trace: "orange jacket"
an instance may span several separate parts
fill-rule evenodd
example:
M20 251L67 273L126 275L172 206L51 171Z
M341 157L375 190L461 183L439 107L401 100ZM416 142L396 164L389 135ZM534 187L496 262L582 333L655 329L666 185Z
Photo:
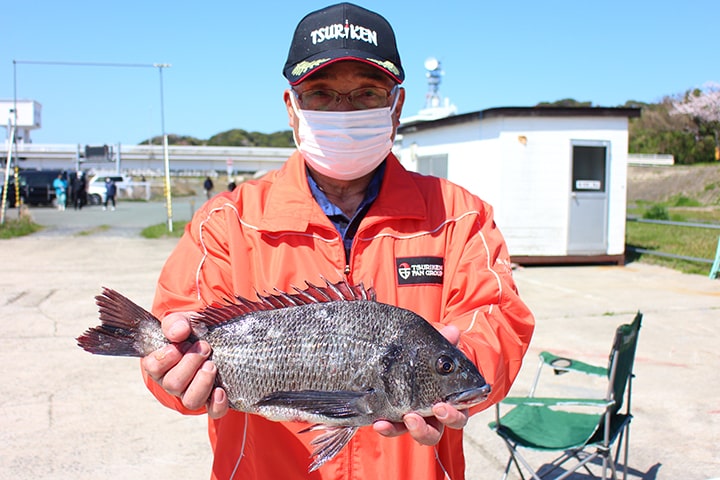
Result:
M347 266L341 237L310 194L303 159L296 152L281 169L212 198L197 212L160 274L153 310L159 318L171 312L200 310L211 302L236 295L254 298L256 291L291 290L291 285L304 285L305 279L318 285L323 277L335 282L345 276L349 282L375 287L378 301L410 309L434 324L454 324L462 331L460 348L474 361L492 388L491 397L473 411L488 408L506 395L519 370L534 328L534 317L517 295L506 245L493 220L491 207L472 194L447 181L406 171L393 155L389 156L381 191L357 231ZM313 433L298 434L307 424L270 422L260 416L231 411L220 420L209 420L209 435L214 453L212 479L414 479L464 479L465 462L462 452L462 431L448 429L436 447L420 446L409 435L393 438L381 437L369 427L360 428L348 445L332 460L313 473L307 474ZM185 409L179 401L146 377L146 385L163 404L186 414L205 413Z

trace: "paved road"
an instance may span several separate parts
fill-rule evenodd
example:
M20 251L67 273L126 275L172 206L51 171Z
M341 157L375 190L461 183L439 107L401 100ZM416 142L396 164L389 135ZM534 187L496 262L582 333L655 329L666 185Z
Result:
M102 285L116 288L146 307L150 305L158 272L177 240L145 240L137 236L141 228L167 220L163 203L125 203L113 212L94 207L78 211L30 210L36 221L49 227L44 231L25 238L0 241L0 295L2 387L0 397L0 479L67 479L208 478L211 457L205 434L205 418L181 416L158 405L141 384L137 360L91 356L77 348L74 338L97 320L93 298ZM605 364L615 326L631 320L637 309L646 313L639 344L633 402L635 416L631 438L631 478L701 480L720 477L720 396L718 339L720 330L720 281L637 263L626 266L535 267L516 270L515 276L522 294L537 316L537 331L513 393L525 394L536 365L536 354L545 348L600 364ZM507 455L501 441L485 426L495 413L489 410L473 417L466 431L469 479L499 479ZM194 208L189 200L177 199L174 219L187 219ZM563 377L551 378L545 394L559 391ZM539 466L548 457L531 455ZM596 389L596 385L584 385L583 390Z
M67 236L93 234L91 235L137 237L142 229L148 226L162 224L167 225L168 209L164 202L151 202L118 200L116 210L105 210L100 206L86 206L79 210L69 208L64 211L59 211L49 207L31 207L31 215L36 222L47 227L44 231L40 232L35 236ZM202 196L173 198L169 216L175 221L182 220L189 220L194 212L204 200ZM7 214L7 218L17 218L17 209L10 209Z

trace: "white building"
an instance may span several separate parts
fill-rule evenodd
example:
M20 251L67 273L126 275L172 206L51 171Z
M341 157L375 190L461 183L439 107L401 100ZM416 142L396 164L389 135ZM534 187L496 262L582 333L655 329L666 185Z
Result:
M407 169L449 179L481 197L494 206L496 222L506 238L513 261L521 264L544 263L609 262L624 263L628 142L628 119L640 115L640 109L610 108L507 107L496 108L433 120L402 123L395 149Z
M10 127L16 124L15 140L19 143L31 143L30 134L32 130L41 128L41 116L42 106L37 101L31 100L0 100L0 126L7 129L8 138L10 134Z

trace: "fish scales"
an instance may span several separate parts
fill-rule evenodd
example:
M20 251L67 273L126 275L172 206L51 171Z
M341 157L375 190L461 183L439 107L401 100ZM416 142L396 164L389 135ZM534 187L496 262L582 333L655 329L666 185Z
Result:
M406 333L415 318L406 314L404 318L388 316L382 304L365 301L314 304L288 308L284 311L265 311L254 314L237 324L211 330L204 339L214 346L213 359L222 373L220 383L227 390L229 398L239 410L246 410L270 393L301 389L324 391L342 390L351 387L360 389L371 384L371 379L358 376L358 372L371 374L361 369L366 365L377 364L387 345ZM384 317L384 322L363 320ZM243 335L237 335L234 326L243 331ZM288 342L289 337L297 341ZM353 322L356 317L362 321Z
M322 429L327 430L311 442L316 448L310 470L315 470L336 455L352 437L356 429L379 420L399 421L410 411L430 416L433 403L446 402L458 408L468 408L486 399L490 389L475 365L423 318L411 311L375 301L374 290L343 282L327 282L323 288L307 283L307 289L263 295L256 302L240 297L231 302L211 305L192 319L193 334L189 341L206 340L212 348L211 358L217 367L216 385L226 390L231 408L277 421L304 421L314 425L303 431ZM78 338L78 345L90 353L142 357L169 343L163 336L158 319L117 292L106 288L96 297L102 325L91 328Z

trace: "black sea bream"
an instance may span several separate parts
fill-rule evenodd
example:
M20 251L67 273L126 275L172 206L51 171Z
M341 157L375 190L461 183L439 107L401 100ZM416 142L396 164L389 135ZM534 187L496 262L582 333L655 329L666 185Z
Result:
M309 284L305 290L261 296L257 302L240 297L231 302L209 306L192 320L194 335L189 341L206 340L212 348L211 360L217 365L217 385L225 389L232 409L261 415L275 421L304 421L314 425L306 430L327 429L312 442L317 447L311 469L317 469L345 446L358 428L382 419L397 422L410 411L429 416L433 403L446 402L461 409L476 405L486 398L490 389L474 364L424 319L411 311L375 301L374 290L341 282L334 284L327 282L323 288ZM158 319L117 292L106 288L96 299L102 325L90 329L78 338L78 344L87 351L95 354L143 357L169 343L162 333Z

